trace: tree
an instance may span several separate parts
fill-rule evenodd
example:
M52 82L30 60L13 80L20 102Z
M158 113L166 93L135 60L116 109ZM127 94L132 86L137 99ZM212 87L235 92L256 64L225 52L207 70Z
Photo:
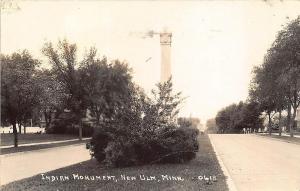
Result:
M34 108L38 105L39 89L37 85L36 71L36 67L39 65L39 61L34 58L25 50L19 53L14 53L11 55L1 55L1 63L2 67L1 74L1 102L2 120L7 120L13 126L14 142L14 146L17 147L18 145L18 140L17 129L16 125L19 124L19 133L21 133L21 125L25 123L26 120L30 118L31 115Z
M253 72L254 73L254 77L251 83L249 93L249 99L251 102L258 103L259 105L260 111L263 112L267 113L268 117L268 126L269 134L273 133L272 132L272 127L271 129L272 123L271 119L272 117L272 112L276 110L277 96L276 76L274 67L271 66L268 61L268 57L265 57L265 61L263 65L260 67L256 67Z
M178 125L181 127L190 127L195 128L197 129L200 124L200 120L199 118L185 117L179 117L177 120Z
M68 108L72 111L74 115L76 115L74 123L79 123L79 139L82 140L82 123L81 119L84 117L87 106L86 105L83 98L83 92L79 85L80 83L78 72L75 68L79 66L77 59L77 48L76 44L70 44L67 40L63 40L58 42L56 50L51 43L46 43L42 50L43 54L47 57L52 67L53 74L55 75L57 80L65 87L65 92L67 95L67 100L66 104Z
M295 121L296 113L300 103L300 16L298 18L290 22L283 30L279 32L275 40L265 56L264 62L262 66L255 68L254 73L255 74L250 88L249 95L250 99L260 104L262 111L264 111L268 114L269 120L269 134L271 134L271 113L279 112L279 132L281 135L281 129L282 123L281 116L281 112L286 109L288 110L288 122L291 136L293 136L293 129L296 124ZM291 115L291 109L293 109L293 115Z
M46 127L46 131L48 130L53 119L53 115L57 112L63 110L65 105L64 104L65 99L66 101L67 95L64 90L65 90L63 84L58 81L53 73L49 70L42 70L44 71L39 71L37 75L39 88L40 89L39 104L39 108L40 112L44 115L45 119Z
M224 108L220 111L218 113L215 120L218 128L218 132L221 133L241 133L245 127L252 130L260 128L262 125L262 121L260 117L260 113L259 106L257 103L251 102L241 102L238 104L232 104Z
M176 126L176 117L179 112L179 108L178 107L182 102L185 98L181 98L181 92L175 93L173 93L173 85L171 77L167 82L157 84L157 90L152 90L152 99L149 98L144 100L144 123L144 127L148 128L150 131L154 131L158 129L162 128L172 125Z
M241 126L242 128L246 128L254 130L257 130L262 127L263 121L261 117L260 107L258 103L252 102L245 102L242 108L242 115Z
M237 104L232 104L228 106L227 106L217 113L216 119L216 123L218 127L218 132L221 133L238 133L242 131L238 126L237 124L240 119L238 116L240 112L239 107Z
M115 117L118 112L120 112L127 103L129 101L130 97L132 82L131 70L126 63L122 63L117 60L109 64L108 65L107 60L105 57L101 59L95 57L97 52L95 48L91 48L88 54L81 63L78 73L79 73L80 83L80 88L82 89L84 101L88 108L96 119L97 126L102 122L103 122Z
M288 105L290 105L293 109L293 115L291 116L292 122L290 125L290 134L293 138L293 130L296 126L295 119L297 113L297 109L300 104L300 16L289 23L283 30L279 32L275 41L269 51L270 56L274 61L278 65L282 65L282 69L280 75L279 73L277 82L282 86L280 87L285 87L285 95L288 101Z
M215 118L210 118L212 119L208 119L206 122L206 132L209 133L217 133L217 129L218 131Z

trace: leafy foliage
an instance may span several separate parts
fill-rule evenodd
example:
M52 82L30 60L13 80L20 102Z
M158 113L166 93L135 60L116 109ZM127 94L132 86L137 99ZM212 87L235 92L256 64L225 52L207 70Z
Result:
M80 79L78 77L76 67L78 67L77 54L77 48L76 44L71 44L66 40L62 40L64 41L59 41L56 48L53 47L52 43L46 43L42 50L43 54L47 57L52 67L52 71L56 78L59 82L65 89L64 91L67 95L66 106L77 115L75 123L78 123L78 121L83 115L86 106L82 98L82 92L79 86Z
M107 58L100 59L96 58L96 48L91 48L88 54L82 62L80 67L78 71L79 75L80 83L80 88L82 89L83 99L87 107L92 113L95 118L98 125L102 122L112 118L115 118L118 112L120 112L125 104L129 100L130 89L132 85L131 78L132 80L131 71L126 64L118 61L117 60L109 64L107 62Z
M40 89L39 100L39 109L40 111L44 116L46 124L46 130L47 132L50 127L51 122L52 123L54 115L58 113L66 107L64 103L68 96L65 92L65 88L63 84L57 80L55 76L51 71L47 70L42 70L44 71L39 71L37 75L39 88Z
M269 127L271 127L271 112L279 112L281 117L281 111L288 109L288 116L290 119L291 108L292 106L294 112L292 118L294 120L296 116L297 109L300 104L300 15L297 19L293 20L282 30L278 34L275 41L265 56L263 65L255 68L254 71L254 76L250 87L249 96L252 101L259 103L261 111L263 111L267 113L269 117ZM270 132L271 134L271 128L269 128Z
M189 117L190 118L183 117L179 117L177 120L178 125L181 127L185 127L198 128L199 123L200 125L200 120L199 118L195 118Z
M92 139L90 148L94 157L100 162L104 163L111 166L127 166L153 163L176 162L182 162L190 160L194 157L198 149L198 144L197 140L198 130L187 127L178 128L175 119L178 110L177 108L181 101L179 94L173 94L171 79L167 83L158 85L158 91L153 91L153 100L146 96L138 87L132 86L130 97L126 105L123 105L123 110L117 116L101 126L101 127Z
M15 53L9 56L1 55L1 64L2 68L1 73L1 122L7 122L13 125L13 130L15 137L15 146L17 146L17 133L16 124L21 124L31 117L33 109L39 102L39 92L38 80L36 76L36 68L39 64L38 60L32 58L32 57L25 49L23 52Z
M229 106L226 107L220 111L218 113L215 120L216 120L216 124L218 128L218 132L221 133L241 133L243 129L244 128L257 129L261 127L262 125L262 120L260 117L260 113L258 104L252 102L250 103L245 103L241 102L238 104L233 104Z
M212 119L208 119L206 122L206 132L209 133L217 133L218 129L216 124L216 120L215 118L210 118Z

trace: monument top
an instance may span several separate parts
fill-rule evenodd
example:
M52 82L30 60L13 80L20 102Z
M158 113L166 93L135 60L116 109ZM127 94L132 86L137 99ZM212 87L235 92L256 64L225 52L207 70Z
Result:
M172 33L168 32L164 32L160 33L160 44L163 45L171 45L172 39Z

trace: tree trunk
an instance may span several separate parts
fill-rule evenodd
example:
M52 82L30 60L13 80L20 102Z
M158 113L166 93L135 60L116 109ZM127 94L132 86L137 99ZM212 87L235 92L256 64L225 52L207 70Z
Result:
M45 125L45 131L47 132L49 130L52 120L52 112L46 113L48 112L44 111Z
M96 125L99 126L100 124L100 114L98 113L96 113Z
M279 111L279 136L281 136L282 132L282 111Z
M13 127L14 141L14 147L18 147L18 134L16 124L17 123L13 123Z
M18 123L19 130L19 134L21 134L21 122Z
M45 121L45 127L46 133L50 127L50 123L46 118Z
M291 118L291 105L289 102L288 106L288 110L287 121L286 128L287 126L287 131L290 132L290 128Z
M294 129L296 125L296 121L295 120L297 112L297 107L293 107L293 111L294 109L292 119L290 125L290 137L294 137Z
M48 128L49 123L48 125L48 117L46 112L44 110L44 116L45 124L45 128L46 132Z
M79 139L81 142L82 138L82 120L80 118L79 131Z
M268 113L268 117L269 121L268 120L269 131L269 135L273 134L272 133L271 120L271 113Z

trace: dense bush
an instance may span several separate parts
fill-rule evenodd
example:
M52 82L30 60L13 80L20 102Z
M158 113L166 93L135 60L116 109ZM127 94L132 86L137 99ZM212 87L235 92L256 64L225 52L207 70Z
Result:
M143 163L178 163L185 162L194 158L195 154L198 150L198 143L197 138L199 131L193 128L173 128L164 133L160 133L156 138L148 141L141 141L136 144L137 152L138 159Z
M198 149L198 143L197 138L199 131L196 129L187 127L189 128L173 128L164 133L160 132L150 139L131 134L125 136L122 132L115 129L113 130L101 130L96 133L91 141L92 152L94 157L100 162L108 165L117 167L156 163L180 163L188 161L194 158Z
M191 127L181 127L175 122L175 117L178 112L176 108L180 101L179 94L175 94L175 96L171 95L172 85L170 81L159 85L159 91L153 97L157 99L148 98L139 92L133 94L132 99L128 101L115 116L117 117L109 119L96 128L97 130L92 138L90 148L92 155L101 163L111 166L120 167L156 163L180 163L188 161L194 158L198 149L198 144L197 137L199 133L198 129Z
M172 132L169 134L162 137L162 140L166 140L166 146L167 144L169 149L170 147L170 152L165 154L169 155L163 159L162 162L184 162L193 159L195 156L195 152L199 151L198 150L198 142L197 137L199 133L198 129L188 127L184 128L180 128L176 129Z

